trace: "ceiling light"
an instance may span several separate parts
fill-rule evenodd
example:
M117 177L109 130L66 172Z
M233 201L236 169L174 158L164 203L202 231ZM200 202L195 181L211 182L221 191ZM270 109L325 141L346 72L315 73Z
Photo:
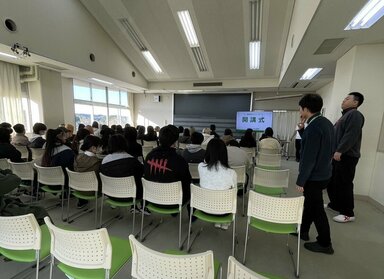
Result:
M106 81L95 78L91 78L92 80L102 83L110 85L114 84L113 83Z
M300 80L310 80L320 72L323 68L308 68L305 73L301 76Z
M251 70L258 69L259 69L260 63L260 41L253 41L249 43L249 66Z
M155 72L160 73L162 73L162 70L150 52L151 51L145 50L147 51L142 51L142 53Z
M17 59L17 57L16 56L1 52L0 51L0 55L5 56L11 58Z
M188 10L182 10L184 11L179 11L177 12L180 22L182 26L190 47L195 47L199 46L199 42L193 24Z
M384 0L369 0L365 5L352 20L345 28L344 30L348 30L363 29L371 27L374 24L384 15Z

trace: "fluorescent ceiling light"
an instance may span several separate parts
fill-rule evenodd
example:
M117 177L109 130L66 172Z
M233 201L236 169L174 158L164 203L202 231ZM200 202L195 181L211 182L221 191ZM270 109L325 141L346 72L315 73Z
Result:
M142 51L142 53L155 72L160 73L162 73L162 70L150 52L151 51L145 50L147 51Z
M188 10L184 10L182 11L178 11L177 13L182 26L190 47L197 47L199 46L199 42L193 24Z
M260 63L260 41L253 41L249 43L249 66L251 70L258 69L259 69Z
M301 76L300 80L310 80L320 72L323 68L308 68L305 73Z
M0 55L5 56L11 58L17 59L17 57L16 56L1 52L0 51Z
M106 81L95 78L91 78L92 80L102 83L110 85L114 84L113 83Z
M348 30L363 29L371 27L374 24L384 15L384 0L369 0L365 5L359 12L345 28L344 30Z

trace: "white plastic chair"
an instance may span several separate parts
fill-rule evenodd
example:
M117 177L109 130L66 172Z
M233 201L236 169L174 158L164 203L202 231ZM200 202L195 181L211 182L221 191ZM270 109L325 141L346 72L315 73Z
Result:
M182 219L183 197L182 186L181 181L166 183L162 183L150 181L142 178L143 190L143 209L146 207L153 213L164 214L179 214L179 248L182 248L181 235ZM143 237L144 209L142 213L140 236L140 241L143 241L148 234L153 231L153 229L149 232ZM174 207L166 208L156 205L163 205L170 206L174 205ZM162 219L159 224L155 226L155 228L161 224Z
M157 141L147 141L143 140L143 147L145 147L149 146L153 148L157 147L158 146Z
M14 146L21 154L21 158L26 159L28 159L29 155L29 152L26 146L14 145Z
M39 148L30 148L30 149L32 153L32 159L36 161L37 160L41 160L42 156L44 155L45 149Z
M269 278L262 275L255 272L243 265L233 257L231 255L228 259L227 278L228 279L265 279Z
M230 167L236 172L237 176L237 186L238 188L242 188L243 195L242 196L242 214L244 217L245 211L245 197L246 179L246 167L245 165L243 166L236 166Z
M279 154L270 154L258 153L258 154L256 157L256 166L267 169L279 169L281 166L281 155Z
M299 277L300 251L300 230L302 219L304 200L303 196L299 197L287 198L273 197L250 191L249 196L247 216L248 216L246 233L243 263L245 263L246 257L248 239L249 227L252 227L270 233L287 234L289 238L289 233L298 233L297 244L297 258L295 272L296 277ZM287 245L290 255L294 254L290 250L287 240Z
M5 170L5 169L9 169L11 168L8 162L8 159L6 158L1 158L0 161L0 169Z
M0 254L9 259L20 262L36 262L36 278L39 278L39 273L40 261L49 256L49 250L50 238L46 226L39 227L35 217L31 212L31 214L16 216L0 216ZM19 275L24 274L26 277L25 271L22 271Z
M253 183L255 191L267 195L280 195L285 194L285 189L288 189L289 183L289 177L290 171L289 169L281 170L272 170L256 167L254 168Z
M253 162L254 162L254 160L256 152L256 147L240 147L240 149L244 150L247 154L249 158L250 161Z
M190 251L193 242L201 232L201 228L194 239L190 241L192 226L192 216L204 221L212 223L233 223L232 256L235 252L235 241L236 221L237 199L237 188L233 188L226 190L214 190L202 188L191 183L191 196L190 205L191 209L190 212L187 250ZM231 214L228 216L219 216L224 214ZM195 213L193 209L197 209Z
M149 152L150 153L153 149L155 147L151 146L143 146L142 149L143 155L143 159L145 159Z
M198 180L200 179L199 175L198 168L199 163L188 163L189 167L189 171L193 180Z
M136 208L136 185L135 181L134 176L126 177L110 177L100 173L100 177L102 182L102 196L100 214L100 218L99 227L102 227L103 206L104 202L117 207L132 207ZM112 200L108 197L121 198L132 198L132 202L118 201ZM133 210L132 232L134 232L135 224L135 210ZM109 223L112 220L116 218L114 216L112 219L108 220L105 224Z
M175 255L161 253L148 248L135 239L134 235L130 235L129 238L132 251L132 263L131 274L133 278L144 279L153 279L160 278L165 279L169 278L178 279L191 278L200 279L213 279L215 272L213 254L212 250L197 254Z
M8 162L13 173L18 176L22 180L24 180L31 181L31 185L25 185L21 184L20 186L25 187L31 187L31 203L33 200L33 195L34 175L34 170L33 166L34 162L33 161L27 162L11 162L9 159Z
M280 154L281 156L281 150L277 149L276 149L260 148L258 152L260 153L267 154Z
M132 256L129 240L110 237L109 236L106 228L86 231L72 231L61 229L53 225L48 217L45 217L44 220L48 227L51 237L51 251L50 278L53 278L53 268L55 264L55 259L59 261L58 268L70 278L99 278L108 278L113 277Z
M81 216L85 213L89 212L89 210L78 214L74 214L73 216L69 216L69 209L70 195L72 191L74 196L81 199L91 200L95 200L95 227L97 224L97 210L98 188L98 180L95 171L87 172L76 172L69 170L67 167L66 170L69 179L68 184L69 188L67 204L67 222L70 223ZM95 193L95 196L85 195L80 192L88 192L93 190ZM71 217L76 217L72 220L70 220Z
M62 167L59 166L55 167L44 167L40 166L35 163L34 166L37 172L37 193L39 193L40 187L43 191L55 194L61 193L61 206L62 210L61 215L62 220L64 220L63 214L64 206L64 192L65 176ZM53 189L48 186L55 186L60 184L61 188L60 190ZM36 201L39 199L37 194Z

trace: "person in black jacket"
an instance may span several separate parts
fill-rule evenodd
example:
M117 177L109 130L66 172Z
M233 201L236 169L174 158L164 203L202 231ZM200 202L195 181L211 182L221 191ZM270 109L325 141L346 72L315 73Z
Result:
M128 145L128 148L127 153L131 155L137 159L140 157L141 158L143 157L142 146L141 144L137 143L137 139L136 141L137 135L137 130L133 127L128 127L124 128L124 136L126 140Z
M9 129L2 127L0 129L0 158L6 158L13 162L23 162L22 157L21 159L21 154L10 142L10 138L11 140L10 134L12 133Z
M161 128L159 138L160 146L152 150L145 159L144 164L144 178L150 181L167 183L172 182L181 181L183 193L183 204L190 200L190 189L191 177L188 164L182 156L176 153L176 143L179 137L179 132L178 128L172 125L169 125Z
M301 238L304 240L309 240L309 228L314 221L318 234L317 241L304 243L304 247L311 251L329 254L333 254L334 252L331 242L329 223L324 209L322 192L327 186L332 174L332 170L331 159L333 155L334 135L333 125L329 120L319 114L323 104L322 98L316 94L306 94L299 102L300 115L305 119L308 125L304 130L299 130L302 135L301 152L299 167L299 173L297 179L297 190L304 193L305 198L301 229Z
M253 136L253 130L251 129L247 129L244 134L245 135L241 137L240 144L239 142L240 147L245 147L249 148L256 147L256 141L254 137Z

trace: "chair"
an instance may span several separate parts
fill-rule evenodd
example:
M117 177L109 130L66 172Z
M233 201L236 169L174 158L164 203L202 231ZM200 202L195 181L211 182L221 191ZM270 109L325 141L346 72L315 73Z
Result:
M153 148L158 146L158 145L157 141L147 141L143 140L143 147L145 147L149 146Z
M14 145L15 148L21 153L21 157L22 159L26 159L27 160L29 156L29 152L27 147L25 146L18 145Z
M270 154L258 153L258 154L256 157L256 166L266 169L279 169L281 166L281 155L279 154Z
M194 180L198 180L200 179L199 175L198 168L199 163L188 163L189 167L189 171L191 175L193 181Z
M100 214L100 218L99 227L102 227L103 205L105 203L119 208L124 207L129 207L133 206L136 207L136 186L135 181L133 176L127 177L111 177L104 175L100 173L100 177L102 182L102 196ZM118 198L132 198L132 201L117 201L109 198L111 197ZM135 224L135 210L133 210L132 232L134 232ZM107 221L104 225L110 223L115 217Z
M27 162L12 162L8 159L8 164L9 164L12 171L15 175L19 176L21 180L28 181L30 181L30 185L23 184L23 181L21 185L21 187L25 187L33 189L34 182L34 174L35 174L33 166L34 162L33 161ZM33 190L31 192L31 203L33 200Z
M109 237L108 233L106 228L86 231L72 231L61 229L52 224L48 216L43 219L48 227L51 237L51 248L50 279L53 278L53 267L55 264L55 259L60 262L56 266L70 278L84 279L87 278L97 279L112 278L132 256L130 245L128 240L115 237Z
M9 166L8 159L6 158L1 158L0 161L0 168L1 170L10 169L10 164Z
M247 154L251 162L255 162L254 161L256 150L256 148L254 147L240 147L240 149L244 150Z
M181 181L166 183L153 182L142 178L143 190L143 207L141 224L140 237L140 241L144 240L146 236L162 223L162 219L156 226L143 237L144 211L145 206L153 213L163 214L164 215L179 214L179 233L178 240L179 248L182 248L181 236L182 214L182 206L183 197L182 186Z
M83 212L78 213L71 216L69 216L69 205L71 192L73 191L73 195L78 198L88 200L95 200L95 227L97 223L97 209L98 187L98 180L95 171L87 172L76 172L69 170L67 167L66 170L69 180L68 184L69 188L67 204L67 217L66 222L70 223L84 214L90 212L90 210ZM93 191L96 193L93 195L87 195L81 192L88 192ZM71 217L74 217L74 219L70 220Z
M41 159L45 151L45 149L39 148L30 148L30 149L32 153L32 159L36 161Z
M228 259L227 278L228 279L266 279L269 277L266 277L253 271L240 263L234 257L230 256Z
M254 167L253 183L255 191L267 195L280 195L285 194L285 189L288 188L289 182L289 175L290 171L289 169L283 170L270 170L257 167Z
M271 149L265 148L261 148L257 151L260 153L267 154L281 154L281 151L278 149Z
M36 274L37 279L39 276L40 261L48 257L50 252L49 248L50 244L50 236L46 225L39 226L34 215L32 214L26 214L28 215L12 216L0 216L0 254L9 259L18 262L36 263ZM24 278L27 274L25 273L30 273L27 269L16 275Z
M190 216L189 220L188 241L187 248L189 252L194 241L202 231L201 228L192 241L190 242L192 226L192 215L203 221L211 223L218 223L222 224L229 223L233 223L232 256L235 252L235 239L236 221L237 199L237 188L233 188L226 190L215 190L207 189L191 184ZM230 215L220 216L224 214L228 214Z
M243 263L245 264L249 229L250 226L265 232L281 234L288 234L287 246L292 257L292 253L288 244L289 236L290 233L298 233L297 252L297 258L295 272L296 277L299 277L299 272L300 240L300 229L302 218L304 199L304 197L284 198L267 196L250 190L249 196L247 216L248 216L245 243Z
M55 167L44 167L40 166L35 163L34 166L37 172L37 193L39 192L39 188L46 192L53 194L61 194L61 206L62 210L61 215L62 220L64 221L63 213L64 207L64 192L65 176L62 167L59 166ZM60 185L62 189L54 189L48 186L55 186ZM37 195L36 202L38 199L38 193Z
M134 278L146 279L165 278L175 278L173 279L181 278L205 278L213 279L215 275L215 268L213 256L213 252L211 251L195 254L177 255L158 252L148 248L135 239L134 235L130 235L129 238L132 250L132 261L131 276Z
M244 217L245 213L245 197L246 179L246 167L245 165L243 166L236 166L230 167L236 172L237 176L237 185L238 189L242 189L242 214Z
M187 144L185 143L179 143L179 149L186 149Z
M143 157L144 161L145 159L149 152L150 153L153 149L155 147L151 146L144 146L142 147Z

